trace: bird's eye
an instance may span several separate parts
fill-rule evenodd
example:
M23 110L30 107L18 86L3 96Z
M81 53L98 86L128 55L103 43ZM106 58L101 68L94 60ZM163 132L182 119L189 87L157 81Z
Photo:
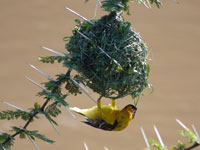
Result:
M134 111L133 107L129 107L128 110L132 112L133 111Z

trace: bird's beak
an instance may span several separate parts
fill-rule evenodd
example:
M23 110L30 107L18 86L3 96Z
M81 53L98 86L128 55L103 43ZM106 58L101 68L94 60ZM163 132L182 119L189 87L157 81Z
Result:
M132 113L134 119L137 109L136 108Z

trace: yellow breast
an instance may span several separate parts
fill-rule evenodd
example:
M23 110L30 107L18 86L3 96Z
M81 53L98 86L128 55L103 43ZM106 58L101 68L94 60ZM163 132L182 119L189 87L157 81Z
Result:
M112 131L118 131L122 130L127 127L130 123L130 122L132 119L133 118L132 113L125 111L121 111L123 112L120 112L117 118L117 123L118 123L114 130Z

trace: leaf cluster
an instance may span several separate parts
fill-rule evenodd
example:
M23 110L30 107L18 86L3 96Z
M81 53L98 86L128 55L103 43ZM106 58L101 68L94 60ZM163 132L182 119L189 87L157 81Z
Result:
M154 4L154 2L159 9L162 4L161 0L149 0L150 2L150 4ZM146 4L146 1L144 0L136 0L136 2L144 4Z
M148 139L148 140L151 145L152 145L153 149L151 150L167 150L167 147L162 147L158 142L151 138Z
M151 4L154 4L154 2L159 9L162 4L161 0L149 0Z
M105 11L112 12L117 12L124 11L128 13L126 14L130 14L129 10L129 6L128 3L132 0L103 0L102 3L102 7Z
M180 141L178 141L176 146L173 146L172 149L175 150L185 150L186 149L186 145L184 144Z
M189 148L187 148L185 144L180 141L177 142L177 145L171 147L172 150L187 150L195 148L197 145L198 147L200 143L200 139L198 139L198 137L192 132L193 131L187 128L187 130L180 130L179 132L180 136L181 134L182 136L187 138L189 143L193 144L194 145ZM160 143L159 143L153 139L151 138L148 139L148 140L152 146L153 148L153 150L167 150L167 147L165 147L163 148Z
M4 144L0 144L0 150L10 150L11 146L13 146L14 142L14 139L10 137L12 136L6 133L2 133L1 135L0 133L0 143L2 143L9 138L11 138L11 140L7 143L3 145Z
M186 130L188 131L184 130L180 130L179 132L180 136L181 134L182 136L187 138L189 143L199 143L200 145L200 139L198 139L198 137L194 134L192 130L188 129Z
M35 140L37 138L46 142L49 144L53 144L55 142L49 139L43 135L38 133L38 131L29 131L29 130L16 127L12 127L12 131L15 132L19 132L20 134L19 138L20 137L22 139L26 138L26 136L28 136L33 140Z
M29 119L30 115L30 113L28 112L23 111L19 110L14 111L10 110L6 110L8 111L1 111L0 114L0 120L6 120L4 119L9 120L16 119L20 118L25 121L27 121Z
M129 15L130 15L129 6L129 2L134 1L132 0L103 0L102 3L102 7L104 11L111 12L119 12L124 11ZM154 2L159 9L162 4L161 0L149 0L151 4L154 4ZM136 0L136 2L141 3L146 3L146 1L144 0ZM90 0L85 0L85 2L87 2Z
M55 63L56 60L59 64L62 60L63 62L64 57L58 56L45 56L43 57L39 57L39 61L43 62L44 63L51 63L51 64Z

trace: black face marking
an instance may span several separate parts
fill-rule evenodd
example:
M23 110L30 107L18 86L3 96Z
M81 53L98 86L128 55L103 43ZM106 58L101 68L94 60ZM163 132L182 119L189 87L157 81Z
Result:
M94 119L88 118L85 119L88 121L81 121L93 127L104 130L108 131L112 131L117 125L118 124L116 120L113 125L106 122L101 118Z

